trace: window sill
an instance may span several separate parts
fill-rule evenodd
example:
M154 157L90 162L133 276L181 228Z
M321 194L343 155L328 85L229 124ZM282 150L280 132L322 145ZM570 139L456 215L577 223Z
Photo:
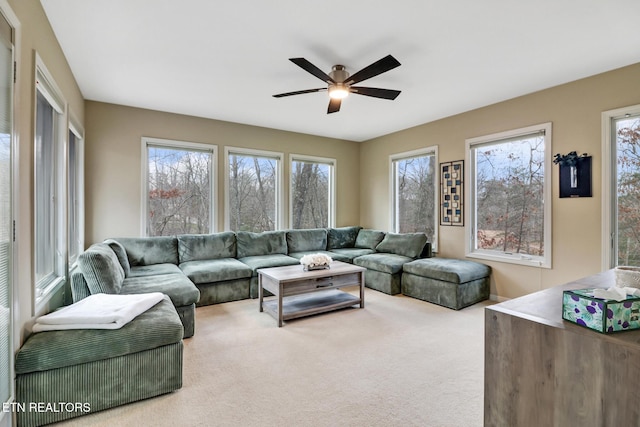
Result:
M65 282L65 277L57 277L43 289L41 294L35 298L34 309L34 316L38 316L43 314L46 310L49 303L53 297L62 287Z
M465 257L493 261L514 264L532 267L550 269L551 265L549 261L539 257L524 255L517 255L501 254L486 252L468 252Z

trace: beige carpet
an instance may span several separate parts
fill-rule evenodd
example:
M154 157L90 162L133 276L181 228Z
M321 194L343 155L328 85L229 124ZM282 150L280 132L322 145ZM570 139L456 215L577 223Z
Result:
M364 309L352 308L290 321L280 328L269 314L258 312L258 300L246 300L197 308L195 337L185 340L183 388L173 393L71 420L59 425L78 426L428 426L470 427L483 425L483 341L484 309L488 302L456 311L404 296L390 296L367 288Z

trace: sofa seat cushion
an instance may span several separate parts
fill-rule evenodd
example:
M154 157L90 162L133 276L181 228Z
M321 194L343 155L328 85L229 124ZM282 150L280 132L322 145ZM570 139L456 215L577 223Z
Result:
M171 301L166 297L153 307L119 329L112 330L98 329L85 329L50 331L32 334L25 342L16 355L15 372L19 374L48 370L77 365L134 353L180 342L183 337L183 327L179 317Z
M236 258L236 235L232 232L223 232L211 234L187 234L178 236L178 251L180 263L203 260L230 258Z
M176 237L170 236L154 236L155 237L119 238L115 239L125 248L129 262L131 267L145 265L168 263L179 265L178 254L178 242Z
M355 248L371 249L375 249L378 244L382 241L385 235L385 232L377 230L367 229L361 229L358 233L355 244Z
M348 226L350 227L329 228L327 238L328 238L327 247L330 250L344 248L354 248L358 233L362 227L356 226Z
M256 256L267 255L282 254L286 255L288 251L285 231L268 231L257 233L240 231L236 233L237 245L237 258L239 259Z
M384 238L376 247L376 251L379 252L389 253L406 256L414 259L420 256L427 242L427 236L423 233L387 233Z
M119 293L125 278L125 273L116 255L109 245L102 243L98 243L91 246L78 257L78 266L85 278L88 287L92 294L102 293L115 294Z
M333 258L340 261L353 263L353 260L357 257L374 253L375 252L373 249L353 248L336 248L329 251L332 255L332 259Z
M288 254L298 252L319 251L323 251L327 249L327 230L325 229L315 228L317 229L300 229L290 230L286 232L287 238Z
M176 307L194 304L199 300L200 293L196 286L182 273L167 274L126 278L122 286L121 294L136 294L154 292L160 292L169 296L172 302Z
M278 254L271 255L253 256L241 258L238 260L251 268L253 272L253 276L257 276L257 270L261 268L265 268L285 266L299 264L299 260L295 258L286 255Z
M333 259L332 253L328 251L324 250L309 250L311 251L307 251L293 252L289 253L289 256L295 258L299 261L300 259L306 255L319 254L323 254L328 256L332 258Z
M354 259L354 264L363 267L385 273L394 274L401 272L404 264L413 260L412 258L396 254L378 253L361 256Z
M174 274L176 273L183 274L179 267L175 264L161 263L163 264L158 264L130 267L129 277L139 277L155 275L170 274Z
M440 258L435 257L416 260L408 263L404 267L404 272L423 277L459 284L468 282L472 280L483 278L490 276L491 270L489 266L479 263L467 260Z
M181 269L193 283L198 284L217 282L246 278L250 278L253 273L251 268L245 264L233 258L224 258L220 259L205 260L185 262L180 264Z

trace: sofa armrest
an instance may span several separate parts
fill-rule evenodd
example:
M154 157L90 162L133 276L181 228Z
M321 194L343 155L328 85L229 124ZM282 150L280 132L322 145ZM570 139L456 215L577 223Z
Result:
M71 275L71 288L72 298L74 303L79 301L91 295L91 293L83 274L77 269L74 270Z

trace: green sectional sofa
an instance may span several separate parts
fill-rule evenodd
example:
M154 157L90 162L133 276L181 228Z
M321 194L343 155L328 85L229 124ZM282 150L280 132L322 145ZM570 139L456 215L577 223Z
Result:
M333 259L366 267L365 286L393 295L406 290L407 295L457 309L487 298L489 269L466 261L439 260L431 257L431 246L424 233L395 234L353 226L339 228L274 231L260 233L242 232L224 232L211 234L109 239L92 245L78 259L78 267L72 274L72 294L74 303L95 293L128 294L159 292L166 294L163 301L118 330L77 330L42 332L30 335L16 356L16 395L21 402L87 402L93 412L176 390L182 386L183 339L195 334L195 307L258 296L257 269L298 264L301 257L308 254L325 253ZM83 414L76 412L52 416L28 415L18 417L18 425L35 426ZM80 351L67 352L70 345L80 346Z
M258 297L257 269L298 264L304 254L325 253L335 260L351 263L367 268L365 275L365 286L392 295L402 292L403 266L412 261L431 257L431 246L424 233L391 233L354 226L346 227L272 231L257 233L240 231L209 234L109 239L91 246L78 259L78 268L72 275L72 293L74 302L97 292L124 293L163 292L170 297L183 324L185 338L192 336L195 330L195 307L249 298Z

